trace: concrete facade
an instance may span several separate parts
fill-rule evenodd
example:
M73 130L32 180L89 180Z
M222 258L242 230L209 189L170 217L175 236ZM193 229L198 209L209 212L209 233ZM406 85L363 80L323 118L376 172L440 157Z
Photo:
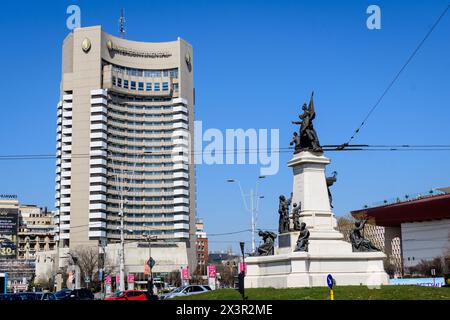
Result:
M74 249L80 246L93 246L104 245L120 240L119 221L121 197L124 201L125 240L140 241L145 234L157 235L158 241L176 243L187 251L191 270L195 268L195 232L196 200L195 171L189 138L193 140L194 112L193 57L192 45L181 39L170 42L153 43L132 41L115 37L103 32L100 26L74 29L64 40L62 52L62 74L60 102L57 107L57 144L55 222L60 247Z

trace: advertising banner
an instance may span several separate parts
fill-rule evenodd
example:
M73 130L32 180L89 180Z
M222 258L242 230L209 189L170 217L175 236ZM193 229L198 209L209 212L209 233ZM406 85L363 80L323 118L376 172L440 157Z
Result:
M438 287L442 287L445 283L445 282L443 277L438 277L436 278L410 278L394 279L390 279L389 282L390 285L416 285L423 286Z
M216 278L216 266L214 265L208 265L208 278Z
M189 280L189 269L187 268L182 268L182 280Z
M18 221L18 209L0 209L0 258L16 258L17 252L17 243Z
M134 274L128 274L127 278L128 290L134 290L134 286L135 278Z
M243 272L241 271L244 270L245 275L247 272L247 265L245 262L245 266L241 261L239 264L239 273Z

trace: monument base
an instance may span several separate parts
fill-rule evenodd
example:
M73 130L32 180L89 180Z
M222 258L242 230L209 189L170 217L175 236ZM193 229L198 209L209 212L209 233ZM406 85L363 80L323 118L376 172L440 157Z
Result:
M268 287L281 288L327 286L326 278L328 274L332 274L338 285L357 285L376 286L388 284L389 278L384 269L385 254L381 252L353 252L351 244L343 240L343 235L334 229L326 231L310 231L308 252L294 252L299 234L298 231L280 234L278 240L279 244L273 256L250 257L246 259L247 267L247 273L245 281L245 288L251 288Z
M247 267L247 274L245 280L245 288L263 288L267 287L280 288L307 287L319 287L327 286L327 275L331 274L336 281L336 285L355 285L378 286L388 284L389 278L384 270L383 263L385 256L382 252L352 252L345 254L332 254L300 252L293 252L291 253L260 257L250 257L246 259Z

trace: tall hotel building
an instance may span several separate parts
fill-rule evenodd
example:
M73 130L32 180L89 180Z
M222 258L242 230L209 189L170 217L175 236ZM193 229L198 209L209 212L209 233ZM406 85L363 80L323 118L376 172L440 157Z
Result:
M189 259L195 260L195 231L196 201L195 172L189 139L193 137L194 115L194 95L192 46L180 38L171 42L137 42L115 37L103 32L100 26L75 28L64 40L62 54L62 75L60 99L57 109L56 236L60 248L74 249L80 246L116 243L120 238L120 209L123 202L125 240L142 240L143 235L155 235L160 243L184 243Z

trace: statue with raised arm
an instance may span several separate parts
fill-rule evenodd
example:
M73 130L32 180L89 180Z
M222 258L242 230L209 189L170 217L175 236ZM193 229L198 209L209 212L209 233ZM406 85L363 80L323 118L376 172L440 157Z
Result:
M318 137L316 132L313 126L313 121L315 118L315 112L313 98L313 91L308 107L305 102L302 107L303 113L298 116L301 121L292 121L292 123L300 125L299 133L300 141L300 151L305 150L311 150L315 152L323 152L322 148L320 145Z
M299 201L299 204L295 203L293 204L292 215L291 220L292 218L293 224L293 230L295 231L299 231L300 229L300 222L299 220L301 207L301 203Z
M264 256L273 255L274 253L274 242L277 237L278 236L274 233L270 231L264 231L260 230L258 233L259 236L262 237L263 243L262 245L258 247L256 251L251 255L256 256Z
M328 193L329 199L330 207L333 208L332 201L332 195L330 189L330 188L337 180L337 173L338 172L334 171L332 172L332 176L328 177L326 177L326 181Z
M294 252L302 251L304 252L308 252L309 239L310 233L308 229L306 227L306 223L302 222L300 226L300 233L297 242L296 247L294 250Z
M350 235L350 239L352 244L352 248L354 252L367 252L380 251L380 249L379 249L373 245L371 241L365 238L364 239L363 233L364 227L368 219L366 218L355 222L355 228L351 231Z

